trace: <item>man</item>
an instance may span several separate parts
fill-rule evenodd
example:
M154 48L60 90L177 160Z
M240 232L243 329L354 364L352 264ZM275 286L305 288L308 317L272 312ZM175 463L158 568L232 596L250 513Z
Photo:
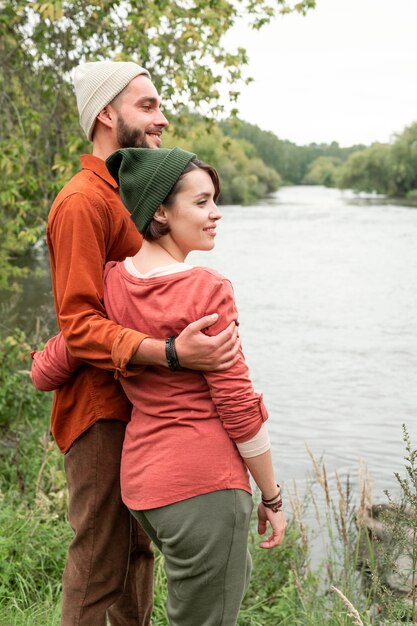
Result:
M64 456L69 493L69 520L75 535L70 547L63 577L63 600L61 626L105 626L107 616L113 626L144 626L149 624L152 607L152 550L147 537L131 519L120 498L119 475L120 458L125 426L130 416L130 406L116 380L119 376L140 375L140 365L168 365L165 342L122 327L107 319L103 303L102 271L106 261L120 260L137 252L141 244L141 238L120 199L116 183L107 171L104 161L113 151L122 147L140 147L157 148L161 145L161 136L168 123L160 108L160 99L147 71L133 62L104 62L84 63L76 69L74 83L81 126L92 143L92 155L81 156L81 169L58 194L49 214L47 232L54 298L59 325L71 353L85 361L74 377L55 392L52 414L52 433ZM180 366L192 369L225 369L235 362L238 348L237 329L232 325L216 337L207 337L200 331L215 321L215 316L208 316L188 326L176 339L175 345Z

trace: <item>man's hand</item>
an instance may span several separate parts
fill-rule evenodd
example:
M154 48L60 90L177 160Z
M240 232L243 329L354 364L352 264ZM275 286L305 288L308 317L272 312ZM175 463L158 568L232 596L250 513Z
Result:
M233 322L225 329L215 336L207 336L201 331L215 323L219 317L216 313L202 318L189 324L178 336L175 341L175 346L179 362L182 367L193 370L212 371L219 371L227 369L233 365L237 360L240 343L236 324Z
M237 361L240 342L236 325L233 321L228 327L215 336L207 336L201 331L215 323L218 318L217 314L209 315L189 324L178 336L175 341L175 346L179 363L183 368L206 371L219 371L227 369ZM130 362L130 366L147 365L156 365L168 367L165 351L165 341L147 337L142 342Z

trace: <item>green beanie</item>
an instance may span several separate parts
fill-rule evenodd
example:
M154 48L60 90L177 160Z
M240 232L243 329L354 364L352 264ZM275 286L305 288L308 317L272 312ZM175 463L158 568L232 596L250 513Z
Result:
M134 222L141 234L152 219L158 207L162 204L189 163L196 155L176 147L171 149L129 148L120 149L110 155L105 162L110 173L118 183L122 200L129 211Z

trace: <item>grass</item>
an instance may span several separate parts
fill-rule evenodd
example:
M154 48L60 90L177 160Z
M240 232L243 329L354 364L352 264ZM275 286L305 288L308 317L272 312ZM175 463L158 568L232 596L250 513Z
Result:
M334 477L337 495L332 497L325 465L314 460L313 465L315 475L305 497L300 499L296 484L287 495L291 519L283 546L273 551L258 549L259 539L254 526L250 536L250 547L254 563L252 579L239 616L238 626L340 626L382 624L406 623L400 600L390 595L378 578L373 544L366 530L360 523L368 506L367 483L366 479L355 504L348 478L343 483L338 476ZM22 460L19 473L15 473L13 484L3 482L0 497L0 524L2 531L0 542L0 626L56 626L59 620L60 583L67 545L72 535L65 516L66 502L61 457L49 440L41 436L33 426L27 441L21 436L20 443ZM165 609L166 585L162 556L157 554L155 566L155 602L153 618L153 626L167 626ZM31 472L31 484L26 482L23 495L19 490L25 466L23 458L37 466L38 474ZM323 540L322 561L312 563L312 545ZM307 527L304 521L305 510L315 511L316 523L313 529ZM370 558L365 564L359 548L365 540ZM367 587L364 583L365 570L373 572L373 583ZM381 596L387 606L381 613ZM13 473L10 467L5 476L11 477ZM316 536L320 528L322 537ZM324 505L320 501L320 490Z
M238 626L389 626L417 623L417 456L404 426L403 435L406 449L404 478L397 475L402 500L397 503L387 494L388 501L396 513L384 522L392 543L379 542L368 530L366 521L372 508L370 482L365 470L359 467L360 489L353 494L349 477L342 478L336 473L330 477L323 461L317 459L309 452L312 469L306 493L301 497L296 483L286 490L287 511L290 522L283 545L272 551L261 550L254 525L250 537L250 547L254 564L251 582L240 612ZM17 335L0 341L0 626L55 626L59 621L61 587L60 583L71 531L66 518L66 491L62 457L48 435L50 397L34 390L29 382L27 356L30 351L20 330ZM162 555L156 554L153 626L167 626L165 609L166 585ZM386 575L405 554L411 563L407 578L412 581L408 600L400 597L389 587ZM321 559L316 557L318 545ZM307 526L305 520L314 518Z

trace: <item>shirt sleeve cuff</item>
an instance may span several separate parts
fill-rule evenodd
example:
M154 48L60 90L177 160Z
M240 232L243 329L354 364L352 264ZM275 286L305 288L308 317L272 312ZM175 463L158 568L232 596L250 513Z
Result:
M136 367L132 366L128 367L129 363L133 356L140 346L142 342L148 336L131 329L124 328L115 339L112 348L111 357L115 367L115 378L125 377L137 374L139 369L143 369L143 366Z

